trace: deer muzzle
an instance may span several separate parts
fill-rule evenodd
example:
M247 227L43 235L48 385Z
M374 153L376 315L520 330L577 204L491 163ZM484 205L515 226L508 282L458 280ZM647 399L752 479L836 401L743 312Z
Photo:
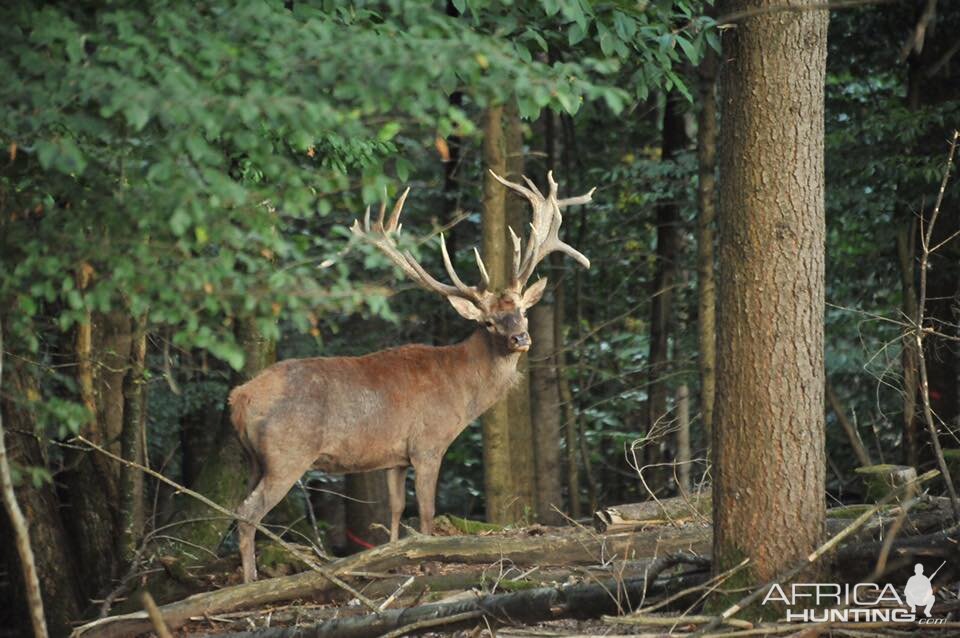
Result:
M529 333L525 332L519 334L511 335L508 341L510 350L516 352L525 352L529 350L532 342Z

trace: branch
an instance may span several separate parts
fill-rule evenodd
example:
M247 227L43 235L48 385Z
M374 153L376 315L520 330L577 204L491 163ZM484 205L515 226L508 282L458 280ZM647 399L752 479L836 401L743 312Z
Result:
M916 343L918 368L920 380L922 410L940 472L942 472L956 521L960 522L960 501L949 470L945 460L932 410L929 393L929 381L923 344L925 333L923 327L927 294L927 274L930 256L935 249L940 247L943 242L931 248L931 243L935 225L939 215L952 168L960 131L955 130L951 140L947 160L936 201L925 232L923 231L921 218L921 237L922 249L919 266L920 290L915 326L912 332Z
M932 470L890 492L872 507L865 511L839 533L824 543L802 561L784 573L777 576L752 592L714 618L691 636L695 638L702 636L718 627L734 615L755 602L774 585L791 580L801 572L817 562L825 555L837 547L840 543L858 530L869 520L886 505L899 498L906 490L911 490L941 474L936 470Z
M2 418L0 413L0 484L4 506L9 516L14 533L16 546L20 559L33 631L35 638L46 638L48 634L44 615L43 604L36 565L30 541L28 525L16 499L10 468L5 445ZM3 345L2 322L0 320L0 384L2 384L2 365Z
M201 494L177 483L158 472L139 464L116 455L82 436L78 435L76 439L97 451L127 466L135 468L173 487L179 491L200 501L212 509L222 514L254 525L258 531L277 543L316 572L328 580L355 597L373 611L377 611L375 604L366 597L318 563L311 557L285 541L272 531L258 523L245 519L241 519L234 513Z

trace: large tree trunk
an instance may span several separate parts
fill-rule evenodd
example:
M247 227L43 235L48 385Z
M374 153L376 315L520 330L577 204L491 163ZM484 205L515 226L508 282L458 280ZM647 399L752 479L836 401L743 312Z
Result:
M509 402L505 399L495 404L482 416L485 496L487 520L497 523L509 523L518 520L521 513L518 509L514 489L510 427ZM506 238L506 191L485 169L484 178L482 224L482 254L489 273L492 289L501 289L505 283L508 254ZM483 145L484 167L501 175L507 174L506 140L503 131L503 106L489 106L484 116L484 141Z
M17 499L27 521L49 630L52 636L67 636L73 622L79 619L84 603L78 571L77 555L72 551L68 533L63 527L57 496L51 484L35 486L26 474L16 491ZM5 367L0 406L5 427L7 452L11 463L20 468L41 468L46 465L40 439L36 434L36 420L29 404L40 396L36 383L20 365ZM5 514L0 514L0 558L11 588L0 616L12 620L10 626L29 626L21 571L9 521Z
M81 565L97 565L98 569L89 571L80 583L83 594L90 599L102 594L118 570L118 542L120 538L118 523L120 468L95 452L68 449L65 453L66 470L58 479L66 514L64 521ZM85 339L86 326L81 326L76 340L79 382L82 400L87 404L90 381L86 362L92 362L94 373L93 380L96 391L96 410L80 432L95 441L100 441L111 450L120 453L123 427L124 399L124 379L130 362L131 342L131 321L126 311L114 311L103 315L94 315L89 340Z
M697 144L699 173L698 190L697 248L698 296L698 330L700 393L700 407L705 434L708 442L712 431L716 385L716 285L714 255L714 228L716 216L716 145L717 141L716 80L717 54L712 48L708 47L699 69L700 81L701 111L699 115Z
M509 418L511 462L513 467L514 496L517 500L515 508L521 516L536 512L536 494L537 484L535 454L536 444L534 427L531 415L531 402L528 355L522 354L518 362L518 370L522 376L520 380L509 392L507 397ZM515 100L511 100L505 108L503 121L506 156L507 177L511 180L521 183L524 173L524 144L521 121ZM508 193L505 200L506 225L520 235L529 227L530 214L528 202L514 193ZM513 264L512 257L507 255L502 266L505 281ZM505 232L502 238L504 246L511 246L509 235Z
M217 443L213 448L212 454L203 465L195 483L191 487L226 508L234 510L249 493L251 474L249 460L234 431L226 410L220 421ZM183 522L172 535L187 542L184 547L199 546L212 551L217 548L234 522L211 510L201 502L185 496L180 496L177 519ZM263 337L252 318L237 322L236 337L245 352L245 362L236 383L242 383L250 379L276 359L275 343Z
M389 541L389 532L387 527L390 521L390 512L386 470L380 470L366 473L349 474L345 478L345 491L347 497L345 507L345 526L347 545L354 550L366 549Z
M720 178L719 182L720 266L716 419L714 430L714 571L719 574L749 557L751 562L729 586L767 580L805 558L816 546L824 534L825 496L823 325L824 303L824 85L828 12L813 7L814 0L792 3L807 10L792 12L767 12L777 0L741 0L721 3L720 14L759 10L724 33L724 67L721 74Z
M649 465L667 462L667 433L670 419L667 414L667 399L669 391L665 378L669 371L669 342L672 323L672 304L680 254L680 205L672 193L669 198L656 206L657 238L655 272L651 290L650 344L648 360L648 395L646 420L648 437L645 459ZM686 144L685 125L680 103L681 97L676 91L667 96L663 119L661 161L672 162ZM645 472L644 477L648 486L656 492L664 487L669 475L665 467L654 467Z
M561 454L560 443L563 437L560 406L560 398L555 361L554 320L554 306L545 300L529 311L529 328L533 342L530 353L531 412L534 426L536 445L536 508L538 520L546 524L557 525L563 523L563 516L556 510L563 511L561 472Z

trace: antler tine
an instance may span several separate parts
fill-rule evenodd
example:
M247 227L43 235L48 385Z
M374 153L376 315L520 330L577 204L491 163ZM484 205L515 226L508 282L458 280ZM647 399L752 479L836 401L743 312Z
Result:
M513 246L512 273L512 278L514 281L518 280L521 267L521 240L513 230L512 227L508 226L509 235L510 235Z
M593 189L585 195L559 200L557 196L559 186L550 170L547 175L548 189L546 198L531 180L525 176L521 177L528 187L505 180L491 171L494 178L505 186L525 196L530 202L532 209L532 221L530 227L530 234L524 252L519 251L520 240L511 227L509 231L514 247L514 267L511 285L516 290L522 290L538 264L551 252L562 252L588 269L590 264L589 259L577 250L559 239L559 231L562 224L561 208L573 205L585 204L592 200Z
M384 199L379 206L377 222L376 223L376 229L381 232L385 231L384 223L386 210L386 192L384 192Z
M507 180L497 174L491 169L489 171L496 181L497 181L506 187L519 193L529 200L532 205L536 205L536 202L543 202L543 195L535 187L531 190L521 185Z
M445 242L444 236L441 232L440 237L441 251L444 265L449 277L456 287L462 294L461 296L475 297L475 290L463 283L456 273L448 252Z
M391 212L386 229L387 232L395 230L399 230L398 226L399 218L408 195L411 189L408 186L404 191L399 198ZM385 210L386 203L384 202L382 210Z
M355 221L351 229L354 234L373 244L413 281L423 287L445 296L452 296L464 298L477 302L481 301L481 293L476 288L468 286L458 277L454 268L441 233L441 251L445 267L454 285L445 284L431 276L417 261L410 252L401 253L397 246L395 237L399 235L401 226L399 219L410 189L406 188L400 196L386 221L386 201L381 205L377 222L371 226L370 207L366 209L362 227L359 221ZM484 277L485 286L490 285L485 271L481 273Z
M490 285L490 279L478 249L474 246L474 252L475 258L482 280L483 290L489 289Z

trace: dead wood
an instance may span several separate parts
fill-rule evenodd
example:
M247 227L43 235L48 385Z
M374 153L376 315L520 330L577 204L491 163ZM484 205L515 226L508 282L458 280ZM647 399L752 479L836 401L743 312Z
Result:
M326 637L349 638L371 638L387 634L398 635L443 625L445 630L476 623L481 617L491 625L527 624L564 618L587 619L613 613L624 613L633 609L646 598L704 582L708 579L709 560L684 552L679 552L661 557L651 564L647 576L628 579L616 579L563 586L538 588L506 594L479 596L473 599L449 603L437 603L357 617L333 619L310 627L271 628L224 635L224 638L314 638ZM666 570L684 563L697 565L696 569L673 578L657 581L658 576Z
M506 535L435 537L413 536L394 544L382 546L327 564L325 572L340 576L359 571L385 571L398 567L428 561L474 564L491 564L502 560L518 565L561 565L565 566L590 565L614 559L627 560L684 550L706 553L710 546L710 529L703 526L688 526L683 528L664 527L642 532L600 535L586 531L549 532L538 535ZM316 572L306 572L290 576L259 581L194 595L159 608L171 630L181 626L192 617L319 595L335 588L324 575ZM126 637L150 630L152 626L145 611L104 618L79 627L72 634L74 638L115 638Z
M692 521L706 523L710 522L711 499L709 494L695 494L693 495L612 506L597 511L594 515L594 525L597 530L603 532L623 532L651 526L668 524L681 525Z

